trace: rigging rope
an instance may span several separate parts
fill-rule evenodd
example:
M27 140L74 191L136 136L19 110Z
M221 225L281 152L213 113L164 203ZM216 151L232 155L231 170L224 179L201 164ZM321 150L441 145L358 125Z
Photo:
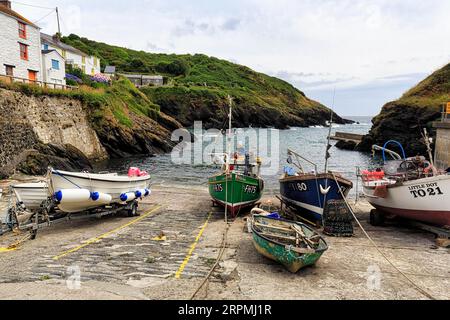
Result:
M369 235L361 224L359 220L352 209L343 193L339 183L336 176L334 172L331 172L338 186L338 188L341 194L351 213L364 234L368 239L374 247L392 267L399 273L409 282L412 284L413 288L417 290L417 291L431 300L436 300L433 296L426 291L420 287L403 272L391 262L389 258L385 255L374 241Z

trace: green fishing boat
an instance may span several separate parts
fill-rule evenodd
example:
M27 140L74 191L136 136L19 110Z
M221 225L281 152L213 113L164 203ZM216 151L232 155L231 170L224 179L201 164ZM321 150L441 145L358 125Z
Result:
M251 164L250 154L241 155L236 152L233 157L233 163L231 163L230 149L232 133L232 101L229 96L229 131L227 147L227 153L219 155L225 160L219 173L209 178L209 192L214 204L225 207L226 214L230 214L234 217L242 210L253 206L261 199L264 188L264 182L260 175L261 160L257 156Z
M243 209L254 206L261 198L264 188L264 181L255 174L250 171L259 167L249 164L242 166L236 164L230 166L229 172L224 172L210 178L209 179L209 191L214 203L218 205L226 207L227 211L233 216L235 216ZM243 168L244 172L241 171Z
M252 219L252 226L253 242L256 249L260 254L285 266L291 273L296 273L302 268L316 264L325 251L328 250L328 246L324 239L316 232L311 228L306 225L301 223L275 219L260 215L254 215Z

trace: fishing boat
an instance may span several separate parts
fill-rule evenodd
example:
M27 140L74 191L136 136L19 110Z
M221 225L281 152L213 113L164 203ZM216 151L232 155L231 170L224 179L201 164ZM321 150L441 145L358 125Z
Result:
M286 167L280 180L280 191L283 202L289 207L293 209L300 215L309 221L321 224L323 220L323 215L326 205L329 200L343 200L348 194L353 187L353 183L338 173L329 172L328 167L328 163L330 156L329 151L331 147L331 131L332 125L330 125L325 160L325 168L324 172L318 172L318 165L294 151L288 148L288 164L295 166L297 168ZM303 162L314 167L314 171L310 172L305 171ZM332 123L332 117L329 123Z
M47 183L43 182L39 182L37 183L28 183L13 185L12 189L16 197L18 204L25 206L26 209L31 210L37 210L41 205L49 196L48 188Z
M257 251L264 256L285 266L291 273L296 273L301 269L310 266L315 265L322 255L328 248L326 241L316 232L311 228L304 224L297 222L292 222L260 215L254 215L251 222L252 226L253 243Z
M230 97L229 107L229 133L227 147L227 153L221 155L224 162L219 173L209 178L209 192L214 204L225 207L226 214L230 213L234 217L242 210L253 206L261 199L264 188L264 182L260 175L261 160L257 157L251 164L250 154L246 153L244 156L238 153L234 153L232 161L230 154L230 144L232 133L232 102Z
M151 178L147 172L142 172L136 168L130 168L129 172L127 176L121 176L116 173L95 174L84 172L79 173L62 171L51 169L49 175L49 191L56 201L60 210L69 213L75 213L107 205L118 204L130 202L150 195L149 185Z
M446 172L437 170L434 166L429 141L425 130L424 139L428 148L429 160L422 156L407 158L402 145L396 141L389 141L382 147L374 145L373 150L381 150L383 154L384 166L375 170L365 170L361 172L364 194L370 204L377 209L371 212L370 220L373 225L381 225L386 218L399 217L435 225L439 227L450 227L450 175ZM397 144L402 151L402 156L386 147L392 143ZM386 160L386 154L392 155L393 160Z

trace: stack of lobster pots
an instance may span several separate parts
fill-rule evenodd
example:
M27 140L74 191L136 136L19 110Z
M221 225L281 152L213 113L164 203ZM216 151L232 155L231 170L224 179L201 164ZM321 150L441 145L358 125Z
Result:
M354 235L353 220L354 220L352 215L350 209L344 200L329 200L324 211L323 219L324 233L329 236L342 237L351 237Z

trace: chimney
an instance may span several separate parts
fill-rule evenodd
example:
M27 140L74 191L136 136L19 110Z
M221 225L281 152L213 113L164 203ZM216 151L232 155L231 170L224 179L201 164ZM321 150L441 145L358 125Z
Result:
M8 0L0 0L0 6L3 6L9 8L7 9L11 9L11 2Z

